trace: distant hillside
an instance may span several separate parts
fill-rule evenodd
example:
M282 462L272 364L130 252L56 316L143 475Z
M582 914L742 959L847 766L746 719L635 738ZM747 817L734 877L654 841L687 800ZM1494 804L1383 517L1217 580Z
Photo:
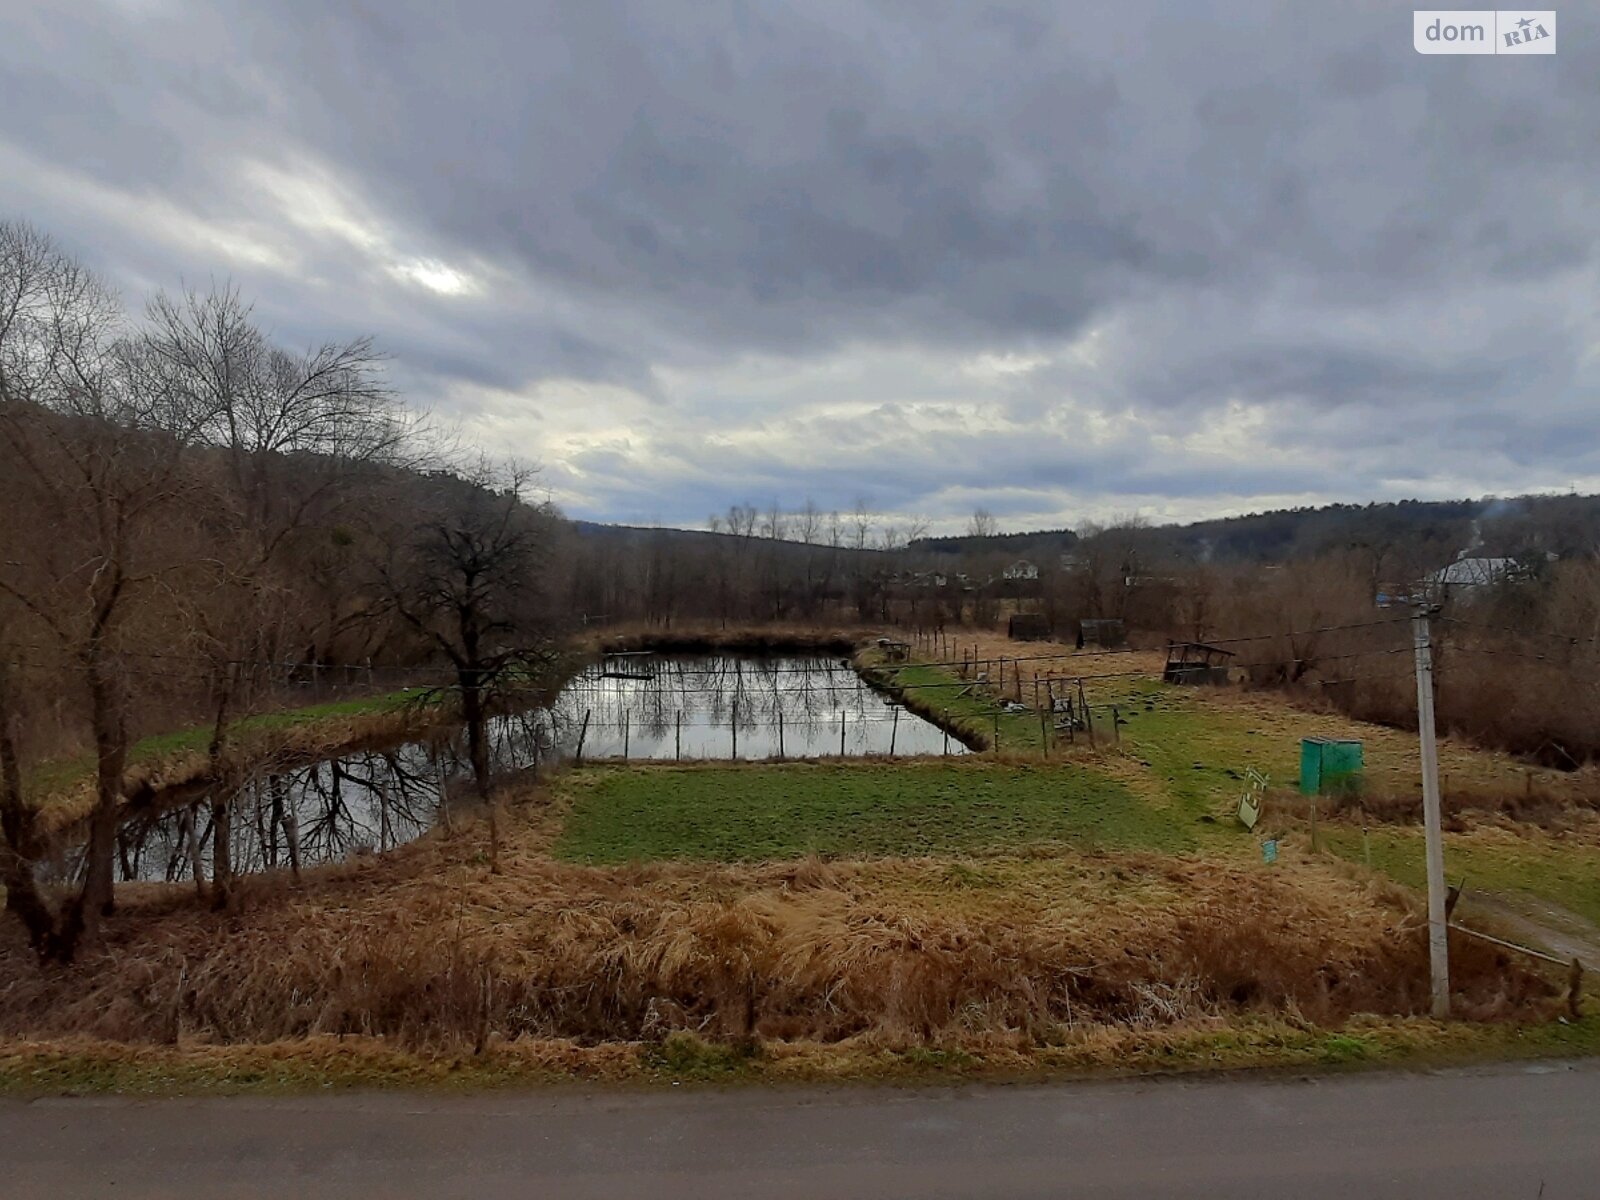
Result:
M981 553L996 553L1020 557L1042 557L1067 551L1079 541L1078 535L1069 529L1001 534L988 537L976 536L952 536L919 538L910 543L910 550L917 552L942 555L969 555Z
M1541 552L1568 556L1600 549L1600 496L1528 496L1438 502L1406 501L1283 510L1245 516L1149 528L1134 535L1146 552L1164 558L1203 562L1264 563L1285 561L1348 548L1386 549L1404 546L1443 562L1464 551L1510 556Z
M740 535L715 531L613 524L576 520L570 523L580 537L593 541L633 547L666 546L678 550L712 550L738 540ZM797 541L784 539L774 542L767 538L751 537L750 541L775 550L781 556L803 556L808 552L815 553L830 548L818 542L809 546ZM838 552L845 555L864 554L877 555L879 551L869 548L860 551L841 547Z
M1563 557L1600 551L1600 495L1533 495L1521 497L1447 501L1405 501L1298 508L1187 523L1116 529L1107 533L1149 562L1275 563L1351 548L1387 549L1404 547L1425 559L1447 562L1462 551L1511 556L1549 552ZM1041 559L1071 549L1082 539L1066 529L979 537L939 537L919 539L911 548L925 553L955 555L992 553Z

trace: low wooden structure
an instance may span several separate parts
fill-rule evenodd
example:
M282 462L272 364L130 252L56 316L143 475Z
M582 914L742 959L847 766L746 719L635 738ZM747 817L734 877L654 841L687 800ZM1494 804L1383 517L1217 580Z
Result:
M1080 619L1079 625L1078 647L1095 646L1104 649L1118 648L1125 645L1127 640L1125 624L1122 619Z
M910 656L911 647L909 643L880 636L875 643L888 662L906 662Z
M1008 637L1013 640L1026 641L1034 641L1047 640L1051 634L1049 620L1041 613L1018 613L1010 616L1008 620Z
M1199 642L1177 642L1169 641L1167 659L1162 678L1167 683L1220 685L1229 682L1229 660L1234 656L1233 652L1213 645Z

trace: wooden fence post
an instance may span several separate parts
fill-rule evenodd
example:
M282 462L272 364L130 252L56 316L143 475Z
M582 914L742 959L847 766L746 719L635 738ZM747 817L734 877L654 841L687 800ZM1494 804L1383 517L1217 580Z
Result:
M892 759L895 755L897 736L898 719L900 708L897 704L893 710L893 715L891 731L891 742L889 750L889 755Z
M583 749L592 711L586 708L575 753L575 765L582 765Z

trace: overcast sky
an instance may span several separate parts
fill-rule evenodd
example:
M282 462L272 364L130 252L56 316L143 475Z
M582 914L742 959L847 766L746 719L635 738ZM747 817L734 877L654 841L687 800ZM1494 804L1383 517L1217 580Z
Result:
M575 517L695 526L734 502L868 506L958 528L980 504L1014 530L1135 512L1171 520L1301 503L1600 488L1600 320L1595 268L1600 218L1600 7L1565 7L1555 57L1428 56L1413 52L1411 7L1351 0L1119 0L1114 4L899 0L403 3L0 0L0 215L31 220L112 279L134 308L154 289L231 277L282 341L376 333L402 392L494 450L538 461L553 496Z

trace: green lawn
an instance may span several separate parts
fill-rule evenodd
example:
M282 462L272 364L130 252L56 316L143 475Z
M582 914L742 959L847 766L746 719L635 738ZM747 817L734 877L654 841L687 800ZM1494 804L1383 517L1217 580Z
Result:
M981 852L1044 843L1183 851L1195 844L1192 828L1138 799L1127 787L1096 772L1071 766L1020 766L967 762L878 765L807 764L628 768L590 768L567 777L573 800L554 853L567 860L603 864L655 859L746 861L791 858L813 853L834 856L891 856Z
M1600 926L1600 850L1576 840L1564 841L1532 829L1516 835L1490 830L1444 834L1447 880L1453 885L1465 877L1468 887L1503 894L1518 894L1550 900ZM1367 835L1373 866L1406 885L1421 890L1426 888L1424 838L1421 827L1373 826ZM1322 845L1352 861L1363 862L1366 852L1360 830L1330 823L1323 826Z

